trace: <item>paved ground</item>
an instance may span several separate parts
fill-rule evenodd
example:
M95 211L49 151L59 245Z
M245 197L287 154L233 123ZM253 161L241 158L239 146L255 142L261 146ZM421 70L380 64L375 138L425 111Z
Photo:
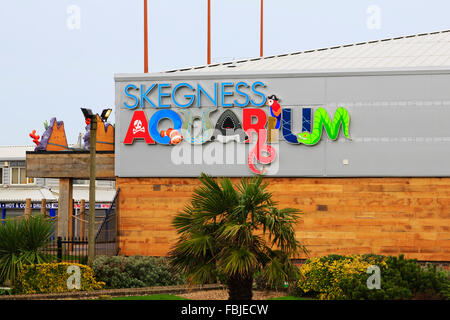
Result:
M198 300L228 300L228 293L226 289L220 289L218 290L198 291L189 293L175 294L178 296L184 297L189 299ZM259 291L253 290L253 300L266 300L269 298L284 296L288 295L286 292L276 291Z

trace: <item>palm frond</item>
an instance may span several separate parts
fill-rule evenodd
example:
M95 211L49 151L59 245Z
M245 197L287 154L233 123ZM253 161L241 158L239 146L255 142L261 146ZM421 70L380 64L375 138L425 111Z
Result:
M229 222L224 224L218 229L217 234L217 238L219 241L223 240L224 244L232 246L239 245L251 246L254 236L252 231L253 231L250 224L238 224L231 222Z
M278 250L268 252L271 257L267 264L264 267L262 271L262 276L267 282L270 286L277 287L283 285L284 283L296 278L298 274L298 268L291 261L288 255L283 252Z
M215 239L211 235L203 234L197 234L188 239L184 240L183 242L177 243L176 247L179 253L191 256L198 257L207 256L208 252L210 253L214 252L214 245Z
M193 211L191 207L187 206L186 207L183 212L176 214L172 221L172 226L176 229L178 233L183 233L188 231L192 229L195 218L193 215Z
M224 248L223 252L219 253L221 257L218 262L220 269L226 274L230 276L237 275L237 274L246 275L253 274L258 265L258 261L255 253L250 250L246 247L242 247L236 248L233 247L229 248Z

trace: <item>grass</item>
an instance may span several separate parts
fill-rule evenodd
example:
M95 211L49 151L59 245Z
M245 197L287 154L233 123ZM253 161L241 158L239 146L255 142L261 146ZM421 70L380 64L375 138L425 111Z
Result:
M174 295L168 294L155 294L155 295L135 296L116 297L112 297L111 300L190 300L185 298Z

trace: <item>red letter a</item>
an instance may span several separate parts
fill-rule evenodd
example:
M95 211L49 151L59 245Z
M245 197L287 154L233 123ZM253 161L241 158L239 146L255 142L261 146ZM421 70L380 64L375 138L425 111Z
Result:
M126 136L123 143L126 144L133 144L134 139L144 139L147 144L155 144L155 141L151 137L148 130L148 122L145 115L144 111L140 110L136 110L138 111L134 111Z

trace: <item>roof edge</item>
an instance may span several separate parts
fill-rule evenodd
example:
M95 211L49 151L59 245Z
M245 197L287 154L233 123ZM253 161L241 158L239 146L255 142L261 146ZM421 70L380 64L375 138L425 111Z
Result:
M321 48L317 49L310 49L306 50L267 56L257 57L232 61L195 66L184 68L161 71L165 73L192 71L190 70L206 69L212 67L220 66L239 63L243 63L251 61L258 61L280 57L290 56L322 51L332 50L347 47L357 46L361 45L377 43L385 42L417 37L421 37L430 35L441 34L450 32L450 29L444 30L414 34L404 36L400 36L389 38L385 38L355 43L347 43L347 44Z
M340 69L318 70L302 70L280 71L261 71L207 72L193 72L171 73L137 73L133 74L123 73L114 75L115 82L135 81L182 80L187 79L192 80L199 79L206 79L204 80L215 79L244 78L259 78L263 77L268 78L303 77L345 76L376 75L386 75L437 74L446 74L450 73L450 67L415 67L411 68L380 68L358 69Z

